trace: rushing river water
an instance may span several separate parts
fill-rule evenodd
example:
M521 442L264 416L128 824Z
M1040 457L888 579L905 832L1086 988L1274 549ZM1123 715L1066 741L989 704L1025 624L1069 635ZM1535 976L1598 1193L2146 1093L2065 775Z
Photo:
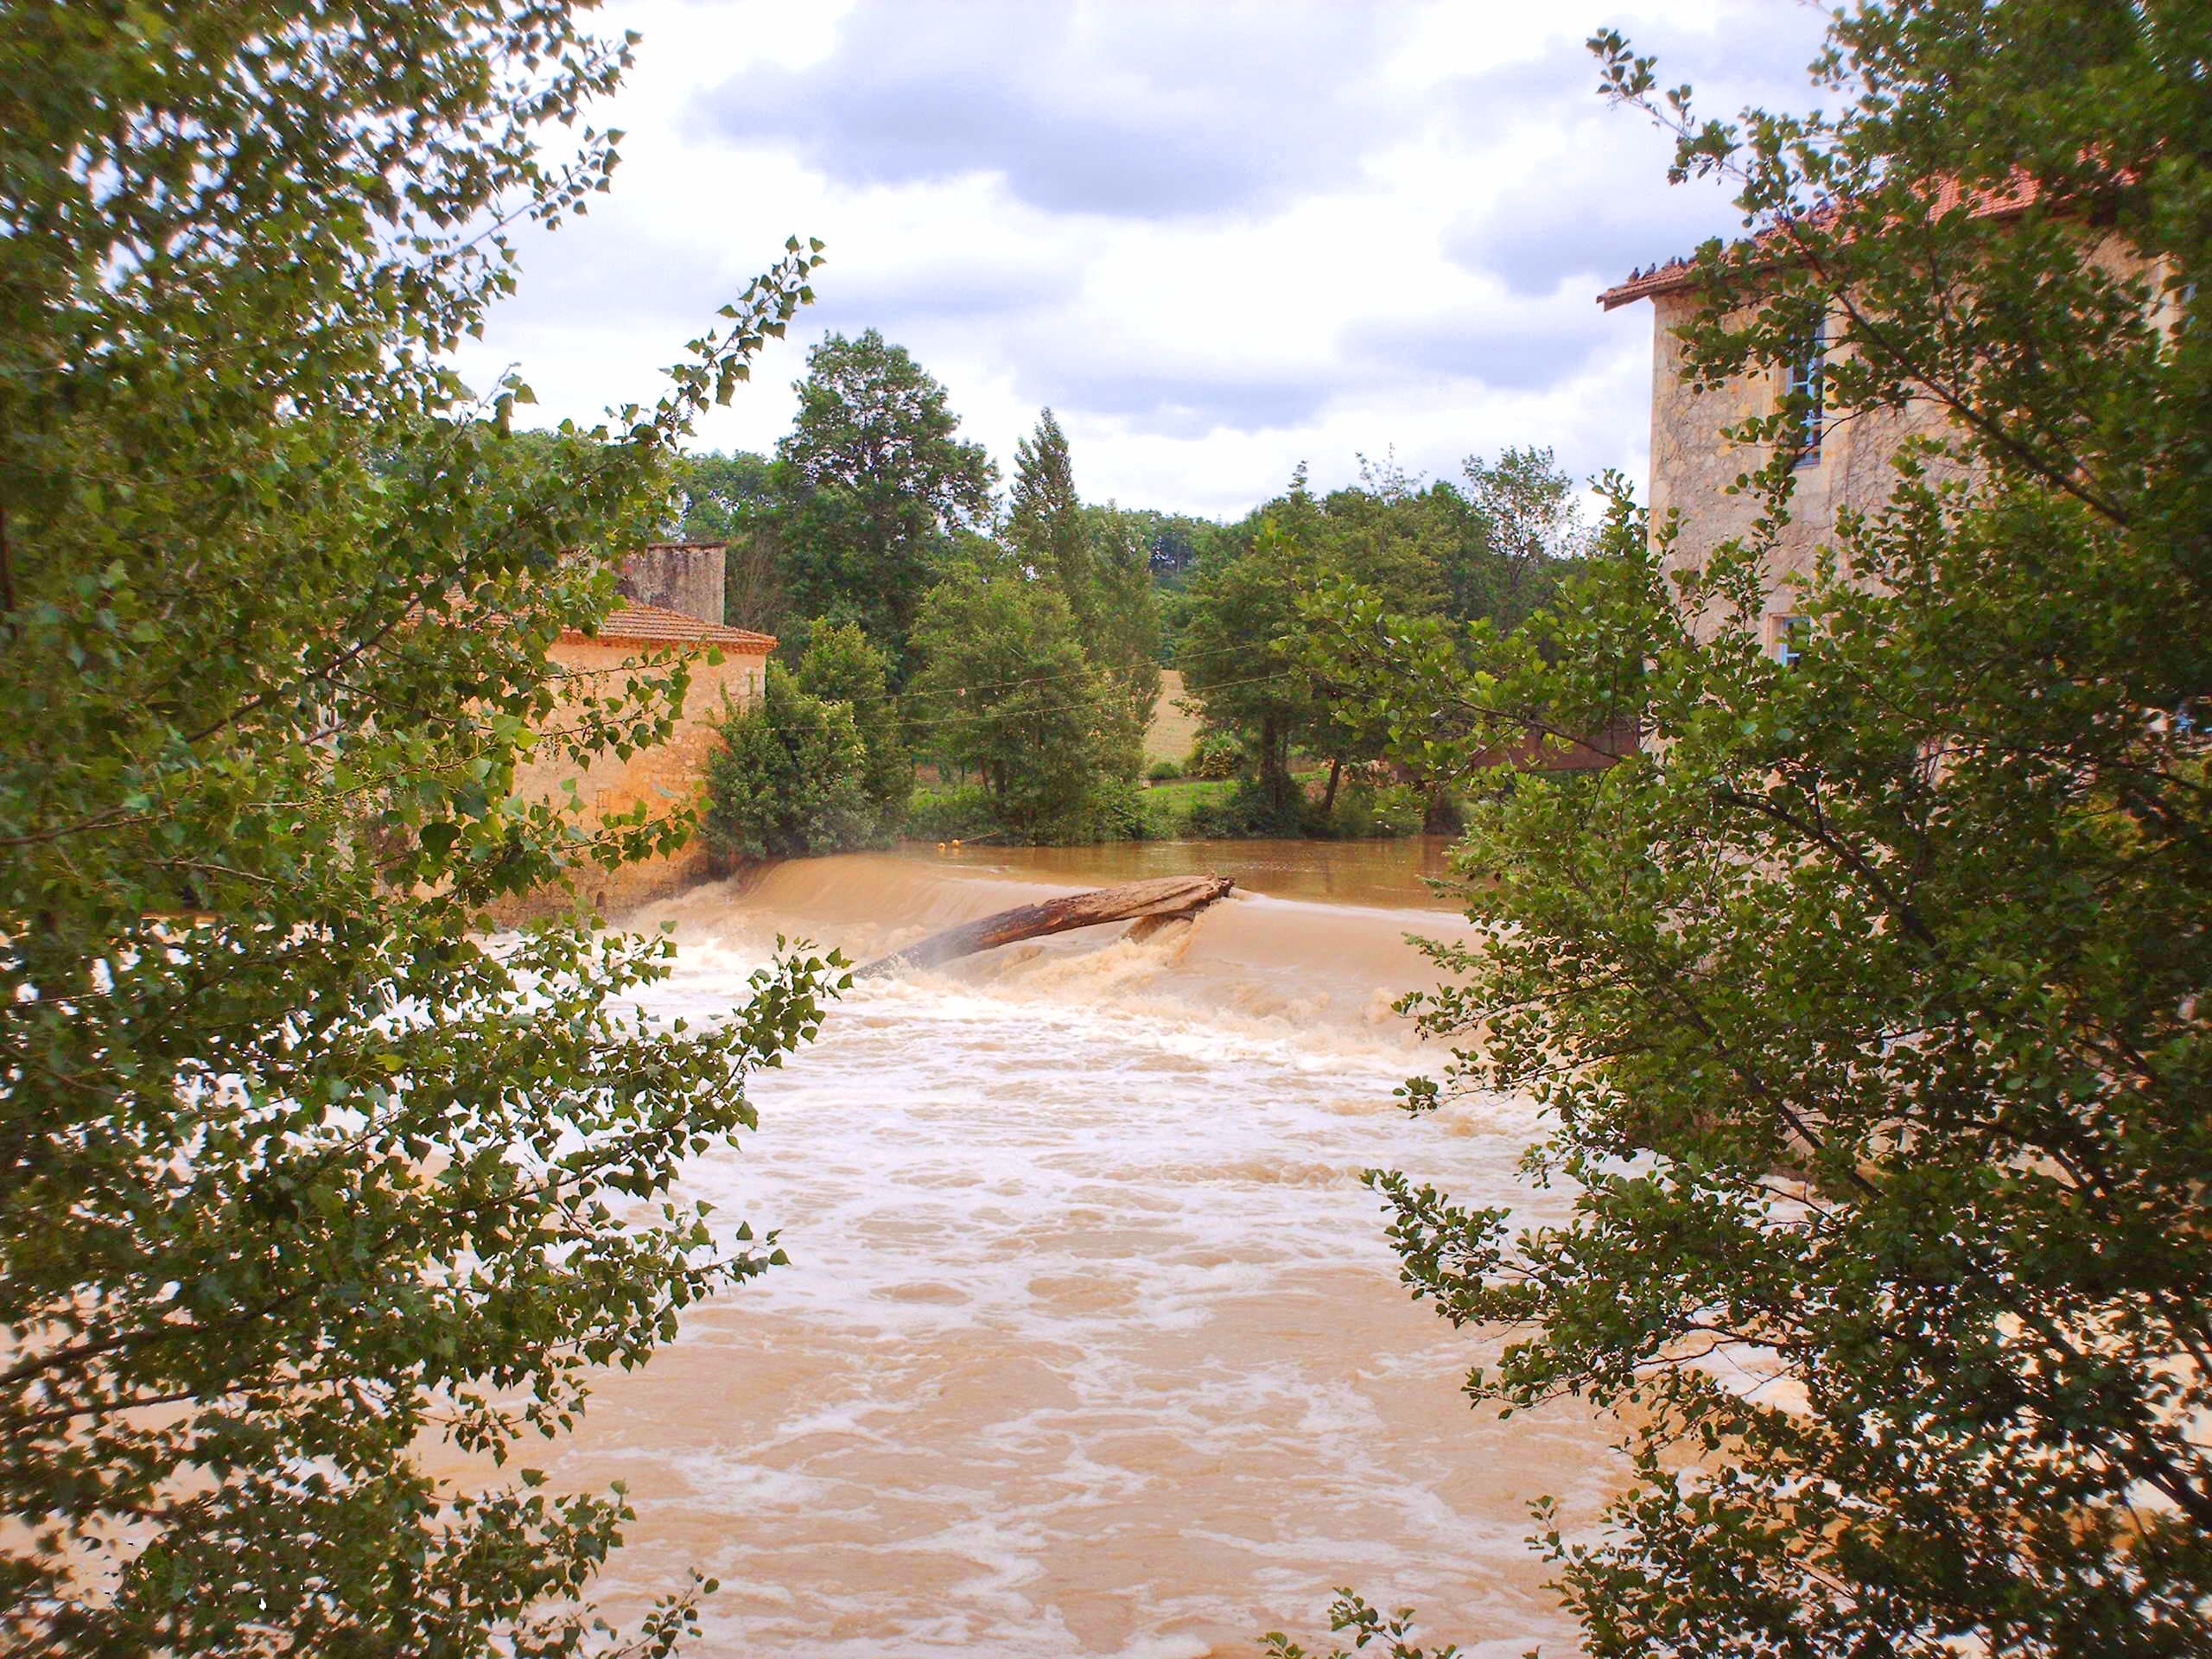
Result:
M749 891L709 886L636 918L677 924L681 967L648 1006L694 1018L728 1008L780 930L866 957L1006 906L1118 880L1206 868L1236 875L1247 893L1140 945L1103 928L854 989L832 1012L819 1043L755 1087L760 1132L690 1168L690 1192L780 1233L794 1264L690 1313L681 1338L639 1373L606 1379L580 1434L551 1455L556 1485L627 1481L640 1516L603 1587L616 1609L677 1584L691 1564L722 1580L698 1653L720 1656L1250 1655L1262 1629L1319 1635L1332 1586L1348 1583L1484 1656L1572 1651L1571 1634L1526 1543L1528 1498L1550 1491L1586 1516L1611 1472L1601 1427L1564 1408L1500 1422L1470 1411L1458 1385L1478 1351L1400 1289L1362 1167L1399 1166L1475 1201L1522 1197L1513 1168L1535 1126L1522 1102L1469 1101L1415 1122L1394 1107L1392 1087L1427 1064L1388 1002L1430 975L1402 935L1462 927L1418 882L1440 859L1432 843L1252 844L842 857L780 866Z

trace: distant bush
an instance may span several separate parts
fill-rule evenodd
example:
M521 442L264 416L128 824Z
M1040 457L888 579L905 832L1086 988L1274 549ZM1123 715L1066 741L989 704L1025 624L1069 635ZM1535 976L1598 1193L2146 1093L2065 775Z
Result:
M1146 810L1145 793L1134 781L1102 779L1093 791L1082 813L1052 828L1052 837L1047 844L1077 844L1092 842L1159 839L1160 832Z
M1148 780L1154 783L1171 782L1180 779L1184 774L1182 766L1172 759L1161 759L1153 763L1147 772Z
M1404 783L1376 785L1357 782L1345 788L1318 832L1337 839L1398 837L1418 834L1423 830L1427 808L1421 791Z
M1246 769L1247 759L1243 746L1236 737L1227 733L1215 732L1202 734L1194 745L1185 771L1188 776L1200 779L1224 780L1237 777Z
M1078 804L1054 816L1019 829L1004 823L991 792L981 785L919 790L913 794L903 831L908 839L931 842L987 838L1008 845L1071 845L1116 841L1159 838L1165 831L1147 810L1144 792L1132 783L1107 779L1100 781Z
M912 782L912 760L902 738L896 703L888 689L890 662L855 622L815 619L795 676L798 687L812 696L849 706L868 755L863 784L876 817L876 827L887 832L896 828L903 817Z
M907 808L903 833L908 839L932 841L967 838L1001 831L989 792L979 784L918 789L912 795Z
M721 727L723 747L709 759L707 774L709 800L702 830L709 847L725 856L779 857L824 853L868 844L878 836L878 816L868 790L868 755L849 706L804 693L781 664L770 662L761 697L731 714Z
M1228 791L1210 791L1193 801L1184 821L1183 834L1192 839L1297 838L1311 834L1319 813L1296 796L1279 808L1268 801L1266 792L1256 779L1241 779Z
M1163 799L1181 801L1180 807L1166 806L1153 813L1154 834L1160 838L1216 839L1358 839L1418 835L1423 829L1425 804L1420 791L1408 785L1355 782L1344 788L1332 810L1325 813L1318 800L1300 792L1281 804L1271 803L1258 779L1243 778L1230 787L1198 785L1187 794L1179 790Z

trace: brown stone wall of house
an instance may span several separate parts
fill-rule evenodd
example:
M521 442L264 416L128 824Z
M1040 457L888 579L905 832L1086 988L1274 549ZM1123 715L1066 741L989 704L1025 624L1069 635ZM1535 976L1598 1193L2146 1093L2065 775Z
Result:
M1785 392L1782 366L1700 392L1688 386L1682 375L1682 348L1674 332L1694 315L1699 301L1694 292L1656 296L1650 497L1655 524L1672 508L1682 513L1682 531L1669 562L1674 569L1694 569L1721 543L1748 535L1765 507L1749 490L1728 493L1768 459L1763 449L1729 442L1722 429L1775 411ZM1872 411L1832 425L1817 455L1798 467L1790 516L1768 571L1766 611L1775 615L1792 611L1789 581L1812 574L1821 548L1832 544L1839 512L1847 508L1873 512L1886 501L1897 480L1890 459L1908 433L1940 428L1943 416L1933 404L1916 404L1902 411ZM1719 617L1700 617L1695 626L1701 638L1718 629Z
M1727 493L1738 479L1765 463L1764 452L1725 440L1721 429L1775 411L1785 392L1783 368L1744 376L1719 388L1694 392L1683 382L1681 346L1675 333L1695 315L1700 296L1688 289L1653 296L1655 322L1650 500L1655 526L1671 508L1681 510L1683 532L1669 563L1673 569L1696 568L1719 543L1749 534L1764 504L1750 493ZM1810 575L1822 548L1832 545L1840 511L1876 512L1887 502L1897 481L1891 458L1908 435L1941 432L1948 419L1938 404L1926 399L1898 410L1866 411L1831 425L1818 456L1799 467L1789 523L1768 571L1766 611L1769 622L1796 609L1789 594L1790 578ZM2156 279L2152 266L2122 245L2107 238L2091 257L2116 275ZM1700 638L1717 632L1719 618L1700 617L1694 621Z
M617 575L618 592L636 603L658 606L714 625L724 624L725 579L724 551L721 547L663 544L646 547L625 556Z
M596 756L587 768L550 752L525 766L517 779L517 794L537 800L564 800L563 780L575 779L581 824L588 828L605 815L629 810L641 801L657 817L698 804L702 793L708 760L720 741L717 730L726 704L741 705L759 696L765 671L766 654L724 647L719 664L696 656L682 715L667 741L623 758L608 752ZM707 877L710 860L703 843L696 837L674 855L607 872L586 862L575 871L575 898L610 915L670 894ZM632 642L601 639L558 643L549 654L574 680L577 695L593 695L596 687L615 690L651 649ZM498 919L514 921L566 900L556 893L510 905Z

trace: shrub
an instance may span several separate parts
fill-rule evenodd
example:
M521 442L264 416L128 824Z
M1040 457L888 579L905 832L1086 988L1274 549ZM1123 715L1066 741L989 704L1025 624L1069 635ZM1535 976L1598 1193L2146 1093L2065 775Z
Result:
M709 761L709 802L702 829L709 845L724 856L777 857L825 853L868 844L876 836L877 817L867 787L868 756L849 705L806 694L780 664L770 663L761 699L733 713L721 728L725 746Z
M929 841L989 837L1009 845L1073 845L1116 841L1154 839L1173 831L1146 811L1146 794L1132 782L1102 779L1080 801L1061 812L1020 827L1006 824L993 793L981 785L916 792L908 811L904 833L910 839Z
M1134 781L1108 778L1098 781L1080 811L1057 823L1043 826L1035 839L1042 844L1068 844L1158 838L1155 828L1143 804L1145 793Z
M912 796L906 817L904 835L911 839L929 841L969 838L1001 831L989 791L978 784L917 791Z
M1372 785L1357 781L1344 791L1333 809L1317 832L1338 839L1394 838L1419 834L1424 828L1427 807L1421 791L1407 784Z
M1247 758L1242 745L1234 735L1225 732L1203 733L1194 745L1185 771L1189 777L1210 780L1224 780L1238 777L1246 770Z
M1171 782L1180 779L1184 776L1182 766L1172 759L1161 759L1153 763L1147 772L1148 780L1155 784Z
M1141 759L1126 700L1089 663L1068 601L1050 586L1003 575L985 577L970 574L947 580L931 592L915 624L913 639L928 660L911 686L910 696L933 731L931 746L942 760L980 771L1008 831L1029 841L1071 841L1104 780L1135 776Z
M1318 811L1296 794L1280 805L1269 800L1266 791L1256 779L1244 779L1226 793L1211 793L1193 802L1183 826L1184 834L1192 839L1297 838L1310 834Z
M912 785L912 762L901 732L896 703L888 689L890 664L886 655L870 643L858 623L819 618L813 620L795 676L798 688L813 696L849 706L867 754L862 785L876 818L874 827L887 831L901 821Z

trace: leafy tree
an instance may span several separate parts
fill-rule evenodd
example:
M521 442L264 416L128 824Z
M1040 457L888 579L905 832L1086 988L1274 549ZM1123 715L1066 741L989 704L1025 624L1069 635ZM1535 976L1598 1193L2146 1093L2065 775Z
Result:
M890 658L899 680L911 671L907 639L921 602L956 537L982 526L990 518L995 471L981 445L961 441L945 391L906 352L870 328L854 340L833 332L810 351L793 429L779 443L772 473L780 545L793 608L804 616L858 621Z
M772 1246L667 1196L682 1156L753 1122L741 1081L813 1030L823 964L782 963L728 1025L671 1032L632 1012L633 993L667 970L668 946L561 917L490 949L480 925L493 902L671 844L683 828L632 817L588 829L510 792L519 758L546 743L577 760L664 735L686 683L679 664L641 673L583 707L561 702L546 648L612 607L611 560L671 487L661 457L809 294L800 250L728 310L657 407L624 410L618 429L518 444L505 429L518 383L474 403L438 360L513 281L499 225L582 212L613 162L612 136L588 129L549 165L537 134L617 84L628 49L588 36L565 6L459 0L441 7L16 6L0 23L0 1643L37 1654L570 1653L593 1637L588 1588L629 1515L620 1496L554 1496L527 1470L462 1493L423 1472L416 1447L430 1436L494 1460L573 1421L594 1364L640 1363L691 1301L776 1261ZM691 1618L688 1592L639 1632L644 1649L664 1651Z
M680 540L725 543L724 622L771 634L782 632L789 614L790 594L777 536L770 461L753 453L705 451L679 457L674 464L677 480L672 522L665 531Z
M925 741L949 761L979 772L1003 826L1017 834L1040 839L1074 838L1085 832L1105 785L1132 781L1136 759L1119 735L1126 722L1125 705L1088 660L1066 601L1052 584L1012 577L948 580L929 594L914 638L926 664L912 689Z
M1091 662L1124 699L1127 713L1110 741L1109 772L1133 776L1141 762L1143 736L1160 695L1159 613L1150 580L1148 551L1110 511L1084 509L1074 486L1069 444L1051 409L1043 410L1034 435L1019 442L1006 539L1026 569L1055 583L1067 601Z
M1317 678L1300 599L1330 581L1354 581L1391 609L1426 614L1439 604L1438 568L1449 533L1429 497L1392 465L1365 465L1363 486L1316 498L1306 486L1302 466L1285 494L1259 509L1236 531L1219 537L1177 601L1179 662L1211 725L1241 734L1254 759L1264 815L1280 832L1295 833L1300 794L1290 768L1294 748L1332 761L1323 805L1332 806L1345 764L1377 755L1383 727L1353 718L1325 675Z
M1161 620L1146 546L1111 511L1086 512L1084 527L1091 543L1092 618L1087 633L1090 658L1123 698L1127 710L1125 737L1137 750L1126 770L1141 764L1143 739L1157 705L1162 683L1160 660Z
M796 676L798 689L812 696L848 707L867 753L862 787L882 830L891 831L900 823L912 785L912 760L901 728L896 703L888 689L888 663L857 626L849 623L814 628Z
M1056 583L1087 633L1095 613L1096 599L1091 537L1074 483L1068 442L1050 407L1042 410L1033 434L1017 442L1016 472L1009 496L1007 539L1031 570Z
M678 484L675 532L682 539L697 541L736 541L749 533L772 505L771 463L766 457L742 451L724 454L712 450L681 456L675 464Z
M1586 538L1572 481L1558 468L1552 448L1508 447L1493 464L1472 454L1463 462L1464 491L1440 481L1433 493L1455 534L1442 563L1446 613L1462 620L1487 617L1501 628L1516 627L1550 599L1560 579L1585 553Z
M1203 554L1209 542L1223 527L1213 520L1145 509L1116 509L1148 549L1150 565L1156 582L1168 588L1178 587Z
M1790 600L1810 629L1793 664L1764 649L1764 574L1790 503L1804 396L1733 432L1775 458L1746 482L1767 512L1680 579L1669 566L1696 516L1647 525L1617 485L1603 558L1520 639L1496 642L1472 675L1451 631L1351 600L1338 612L1344 671L1440 766L1533 717L1592 727L1640 715L1654 746L1593 778L1523 785L1480 809L1464 857L1484 949L1433 950L1453 982L1415 1001L1424 1028L1460 1046L1458 1082L1535 1092L1553 1126L1530 1167L1577 1183L1571 1219L1525 1231L1396 1174L1377 1175L1408 1284L1447 1317L1520 1333L1470 1392L1507 1408L1568 1392L1627 1408L1634 1479L1593 1541L1548 1540L1589 1651L1600 1655L2173 1655L2212 1651L2212 1140L2209 1136L2212 858L2202 700L2212 682L2212 340L2196 282L2212 255L2212 106L2204 99L2202 6L2059 0L1904 0L1838 16L1818 76L1844 97L1836 114L1706 124L1613 35L1598 39L1610 86L1677 124L1679 171L1730 170L1762 237L1700 253L1705 308L1682 335L1694 375L1715 382L1785 360L1810 314L1827 317L1827 416L1872 423L1908 398L1949 418L1902 452L1886 505L1838 519L1831 556ZM1694 1361L1716 1349L1777 1381L1747 1394Z
M1291 748L1319 713L1312 676L1304 667L1300 646L1306 623L1299 609L1298 593L1314 580L1314 567L1301 548L1273 520L1262 522L1247 546L1200 565L1179 607L1179 652L1185 688L1198 700L1211 727L1240 734L1253 756L1260 792L1269 815L1286 823L1294 816L1297 789L1291 770Z
M868 789L870 757L850 705L808 692L780 663L770 662L760 698L732 714L721 728L724 745L709 760L704 830L709 845L726 855L758 858L802 856L867 845L876 835L880 815Z

